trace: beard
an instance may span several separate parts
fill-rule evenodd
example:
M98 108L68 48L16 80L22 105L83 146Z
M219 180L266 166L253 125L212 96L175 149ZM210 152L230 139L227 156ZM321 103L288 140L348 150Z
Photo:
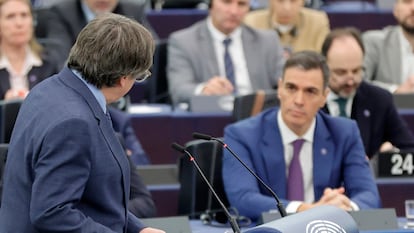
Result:
M408 24L403 21L399 21L399 24L406 33L412 35L410 36L414 36L414 26Z

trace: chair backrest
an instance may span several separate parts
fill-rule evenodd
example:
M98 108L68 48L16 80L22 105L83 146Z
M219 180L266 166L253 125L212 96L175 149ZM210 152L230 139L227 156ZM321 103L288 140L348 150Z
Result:
M6 161L8 148L8 144L1 143L0 146L0 207L1 205L2 192L3 186L3 177L4 169Z
M160 40L157 44L155 49L154 56L154 60L152 68L152 76L149 80L149 103L171 103L169 93L168 87L168 83L166 71L167 61L167 56L168 40Z
M279 104L279 100L277 96L277 90L267 91L259 90L254 93L235 97L233 111L233 117L235 121L238 121L255 115L268 108L280 105Z
M222 208L210 191L208 187L197 171L187 155L184 155L178 159L178 166L180 186L178 209L178 215L187 215L191 218L198 218L200 214L208 210L218 210ZM193 155L195 160L203 171L217 194L226 206L228 207L229 203L225 194L222 178L222 145L215 141L194 140L187 143L186 146L187 150Z
M6 101L0 101L0 143L9 143L14 126L20 107L22 103L22 100L10 100Z

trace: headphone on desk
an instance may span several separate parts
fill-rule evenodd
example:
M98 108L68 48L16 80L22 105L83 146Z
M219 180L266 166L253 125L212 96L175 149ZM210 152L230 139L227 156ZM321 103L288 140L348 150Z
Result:
M207 210L203 213L200 215L200 219L203 224L206 225L216 226L220 227L224 227L228 226L228 218L223 209L218 209L220 210ZM251 225L252 223L251 219L245 216L240 216L238 212L234 207L230 207L228 210L230 214L230 215L234 216L237 222L240 227L246 227Z

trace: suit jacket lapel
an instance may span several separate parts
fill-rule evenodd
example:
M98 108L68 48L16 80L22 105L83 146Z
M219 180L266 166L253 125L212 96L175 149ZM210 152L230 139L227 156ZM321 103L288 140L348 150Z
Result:
M264 129L262 144L259 148L262 148L261 153L263 156L265 163L264 162L265 170L263 173L268 175L268 177L261 177L265 179L274 192L278 194L282 198L286 198L286 170L284 154L284 147L282 141L281 135L277 123L277 117L278 109L274 113L267 116L263 125L271 126Z
M98 122L98 125L111 151L113 156L118 163L122 173L123 179L124 190L129 190L129 164L125 155L125 152L116 136L111 124L108 120L102 109L93 95L84 83L75 76L68 68L64 68L61 75L59 75L61 81L72 87L74 91L78 92L85 100L94 114ZM124 195L126 205L129 198L129 193L125 192Z
M261 72L263 73L263 71L256 70L258 69L258 65L257 65L260 59L257 59L257 56L248 56L252 54L257 54L257 52L255 49L255 38L253 34L251 34L249 30L247 30L246 26L242 26L242 31L241 35L244 53L248 72L250 81L253 89L258 89L259 85L260 86L257 80L256 76Z
M402 76L401 69L401 49L400 40L398 34L398 29L394 28L392 28L386 39L385 54L389 54L391 56L387 56L384 60L387 61L380 64L380 65L385 66L387 67L382 70L388 70L388 73L389 77L386 77L390 80L394 80L395 79L400 80L401 76Z
M368 148L371 130L370 130L372 126L373 122L371 118L371 111L369 107L372 103L373 102L368 102L366 101L371 99L370 98L364 95L364 91L363 90L366 84L362 82L359 88L358 88L353 101L351 118L356 120L357 123L361 133L362 140L364 143L365 148Z
M200 28L199 29L199 52L206 60L206 64L208 68L208 73L207 77L211 78L211 77L215 76L220 75L219 68L216 55L212 37L208 29L207 24L207 20L204 20L201 24Z
M0 91L2 99L6 93L8 89L9 90L11 86L10 85L9 74L5 68L4 69L0 69Z
M334 141L333 143L332 137L323 120L320 113L316 116L316 126L314 135L313 152L313 178L314 188L315 200L317 200L322 196L325 185L330 183L331 169L333 163L335 151Z

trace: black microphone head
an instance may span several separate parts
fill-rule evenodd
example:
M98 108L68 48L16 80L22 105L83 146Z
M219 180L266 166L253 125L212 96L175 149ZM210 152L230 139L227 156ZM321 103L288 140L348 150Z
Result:
M193 138L198 139L211 140L213 137L209 135L199 133L195 132L192 134Z
M171 144L171 147L176 150L182 153L185 153L185 147L182 146L175 142Z

